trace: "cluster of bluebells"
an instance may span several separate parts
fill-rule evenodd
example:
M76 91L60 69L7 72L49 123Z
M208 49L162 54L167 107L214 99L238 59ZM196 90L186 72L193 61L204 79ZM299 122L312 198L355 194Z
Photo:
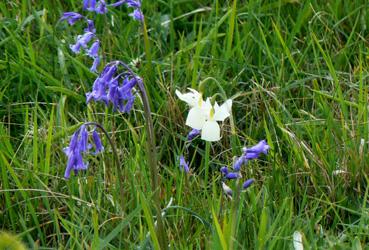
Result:
M134 9L132 13L130 14L129 15L136 20L141 21L143 21L143 15L141 9L141 1L139 0L120 0L114 3L110 4L106 4L105 0L97 0L99 1L93 0L83 0L83 9L88 11L97 13L98 14L104 14L108 12L107 6L108 7L117 7L122 5L125 4L129 7L133 8Z
M82 20L86 22L87 26L84 30L83 34L77 36L76 43L69 46L74 53L78 54L84 51L89 57L93 59L93 63L90 69L91 72L96 72L101 60L99 55L100 41L96 36L96 31L95 26L93 20L89 19L81 14L76 12L65 12L60 20L63 21L67 21L72 27L77 21ZM129 7L134 8L134 12L129 15L134 19L139 21L143 21L143 15L141 9L141 0L123 0L107 5L105 1L103 0L98 1L94 0L83 0L83 9L88 11L95 12L99 14L104 14L108 12L107 6L116 7L125 4Z
M97 101L101 101L107 105L112 104L114 109L124 113L129 113L133 106L135 98L134 91L134 87L142 82L141 78L135 75L131 72L127 72L119 73L118 68L119 64L124 64L119 61L115 61L107 64L101 73L96 79L92 87L92 91L86 94L86 102L88 103L92 100Z
M95 101L101 101L107 105L112 104L114 109L127 114L132 108L135 99L134 88L137 84L142 84L142 80L129 69L123 62L118 61L114 61L107 64L94 82L92 91L86 94L86 102ZM71 50L77 54L83 52L93 59L93 64L89 70L97 73L97 69L100 63L99 48L100 50L100 41L97 37L94 21L79 13L75 12L65 12L60 20L66 21L72 26L79 21L83 21L87 24L84 33L78 36L75 44L70 45ZM92 145L88 143L89 134L87 130L86 125L82 125L72 136L69 147L65 148L64 151L68 158L67 168L65 172L65 178L69 179L72 169L76 174L80 170L86 170L89 164L84 162L82 156L88 152ZM144 19L141 9L141 0L121 0L114 3L108 4L103 0L83 0L83 10L94 12L98 14L104 14L108 12L108 7L117 7L124 4L135 10L130 15L134 20L143 21ZM92 138L96 149L95 154L103 150L99 136L96 131L92 131ZM123 72L119 70L119 65L123 65L125 69Z
M242 166L246 164L250 160L258 158L261 154L267 154L270 147L269 146L266 141L267 140L262 140L257 144L250 148L243 148L243 154L235 160L234 164L233 165L233 171L231 171L225 166L220 169L220 170L224 177L224 179L232 180L233 179L238 179L242 177L240 171ZM232 189L227 186L224 182L222 182L222 186L225 193L230 197L232 196ZM254 181L254 179L248 179L242 185L243 189L247 189Z
M66 12L62 15L61 21L67 21L70 25L74 25L78 20L83 20L87 23L87 27L84 30L84 34L78 35L75 44L70 45L70 48L74 53L79 54L83 50L89 57L93 59L93 64L89 70L93 72L97 72L97 68L100 63L99 50L100 46L100 42L96 35L96 31L95 26L93 21L78 13L74 12Z
M77 176L78 171L82 170L86 170L88 166L88 163L83 161L83 155L89 152L93 145L89 143L89 133L87 129L86 125L82 125L72 136L69 146L64 149L64 153L68 156L67 166L64 177L67 179L69 179L72 169ZM104 148L102 145L101 140L98 133L93 129L92 136L92 140L95 146L95 152L92 154L96 154L104 150Z

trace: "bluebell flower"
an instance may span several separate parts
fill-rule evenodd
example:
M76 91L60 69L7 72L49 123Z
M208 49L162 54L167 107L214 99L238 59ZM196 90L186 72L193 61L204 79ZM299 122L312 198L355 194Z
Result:
M95 12L99 14L103 14L107 13L108 10L107 9L106 4L104 0L100 0L97 5L95 9Z
M82 125L73 135L70 142L69 146L64 149L64 153L68 156L67 166L64 177L69 180L72 169L74 171L77 176L78 171L82 170L86 170L88 167L88 163L83 161L83 155L89 151L92 146L88 143L89 137L89 133L88 133L86 125ZM104 147L103 147L98 133L94 130L92 134L92 139L95 145L95 154L99 153L99 152L103 151Z
M83 8L84 10L95 11L96 5L96 0L83 0Z
M98 133L97 133L95 129L92 134L92 137L95 145L95 149L96 149L94 154L96 154L103 151L104 149L103 144L102 146L101 140Z
M180 169L186 172L187 173L189 172L189 168L188 161L187 163L183 155L182 154L179 158L179 165Z
M270 147L267 143L266 140L261 140L259 143L254 146L250 148L245 148L243 149L244 153L244 157L247 159L253 159L258 158L261 153L265 154L265 155L267 154Z
M107 106L108 104L108 99L106 91L107 87L108 87L106 82L105 82L100 78L98 77L95 81L92 88L92 92L90 92L86 93L86 103L88 104L91 100L98 101L103 101Z
M144 17L140 9L136 9L131 13L128 15L130 16L134 19L138 21L143 21Z
M94 59L93 64L90 69L91 72L93 72L97 73L97 68L100 63L100 57L98 56L97 55Z
M141 8L141 1L139 0L127 0L126 2L129 7L137 8Z
M75 44L70 46L71 50L75 53L78 54L80 51L81 47L86 48L88 43L90 42L93 37L94 39L95 34L91 32L86 32L86 33L77 37L77 40Z
M87 55L94 59L94 58L98 57L98 53L100 45L100 41L98 40L97 40L91 45L90 49L87 50Z
M64 177L67 179L71 176L69 175L73 169L76 175L80 170L86 170L88 166L88 163L83 162L82 153L87 150L87 141L85 137L87 131L85 126L81 126L81 128L76 131L73 135L71 139L69 147L65 148L64 152L67 156L68 157L67 166Z
M244 190L245 189L247 189L250 185L251 187L251 184L256 180L252 179L249 179L245 181L242 186Z
M84 31L87 32L97 33L96 32L95 26L93 21L89 19L87 19L87 26Z
M238 173L240 172L230 172L226 174L225 177L225 178L230 179L236 179L241 177L242 176Z
M110 82L116 73L118 69L116 63L112 63L114 64L110 64L106 65L100 76L100 77L103 81L107 83Z
M243 164L247 163L247 159L245 157L241 156L242 157L238 157L233 166L234 171L240 171L241 168Z
M201 131L201 130L196 129L192 129L187 136L187 140L191 141L192 140L197 136L200 135Z
M229 167L223 166L220 170L221 173L225 175L227 175L229 173L228 168Z
M88 146L88 134L87 129L85 125L82 125L80 129L80 139L79 144L80 144L79 146L82 152L86 152L87 151L89 147Z
M77 21L84 18L84 16L78 13L74 12L66 12L64 13L63 14L63 15L60 20L61 21L67 20L70 25L74 25Z

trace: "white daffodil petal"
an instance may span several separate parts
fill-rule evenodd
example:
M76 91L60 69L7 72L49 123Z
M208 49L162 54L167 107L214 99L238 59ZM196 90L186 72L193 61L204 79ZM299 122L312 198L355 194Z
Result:
M212 120L208 120L210 121L206 121L202 128L201 133L201 139L205 140L206 141L216 141L220 140L220 128L217 122Z
M186 121L186 125L194 129L198 129L198 130L202 129L203 126L205 122L205 115L204 113L200 107L195 107L191 108L188 114Z
M185 102L191 106L191 107L196 106L199 100L200 97L201 99L201 95L196 91L195 92L182 94L180 91L176 90L175 92L179 99Z
M297 250L302 250L304 249L302 241L303 241L302 239L302 235L299 231L295 231L293 234L293 241L294 249Z
M227 100L226 102L219 107L214 106L214 120L219 121L224 121L228 116L229 118L230 114L232 104L232 100Z
M206 119L210 119L210 112L212 108L211 102L209 98L207 98L205 102L202 103L201 108L206 115Z

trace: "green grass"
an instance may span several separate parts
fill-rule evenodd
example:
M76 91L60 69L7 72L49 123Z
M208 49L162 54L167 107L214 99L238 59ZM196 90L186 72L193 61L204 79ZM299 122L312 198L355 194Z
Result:
M136 72L146 79L152 106L160 168L161 198L167 236L172 249L293 249L292 236L295 231L302 232L305 249L366 249L369 242L369 190L368 117L369 49L368 45L369 5L366 0L350 1L271 1L170 0L166 1L144 1L143 10L146 16L150 51L145 50L143 34L139 24L128 17L126 8L113 9L107 16L97 16L96 28L103 45L104 61L119 59L128 62L141 60ZM12 0L0 2L0 230L16 233L30 249L104 249L156 248L159 243L154 229L155 217L148 165L146 161L146 135L141 101L137 98L133 111L128 115L114 112L100 104L85 105L85 93L90 91L95 75L89 72L90 58L72 54L68 46L83 27L72 28L57 21L64 11L81 11L81 2ZM185 150L186 136L189 130L184 123L188 109L174 94L174 90L195 87L207 77L205 96L211 96L215 93L234 98L233 120L227 119L222 128L222 141L211 144L208 160L205 143L198 138ZM90 164L88 171L67 181L63 178L66 162L62 149L66 147L73 132L84 121L98 121L110 132L124 166L115 166L112 151L105 137L103 142L106 150L103 154L87 157ZM232 220L232 202L222 194L219 167L232 164L233 155L240 155L242 146L249 146L265 137L272 148L270 153L244 167L243 178L256 178L254 185L241 195L236 220ZM187 177L179 170L177 157L183 152L190 162L191 174ZM119 184L124 187L124 204L120 204ZM116 173L120 169L124 174L124 182L120 184ZM145 60L152 57L151 65ZM210 184L205 187L205 177Z

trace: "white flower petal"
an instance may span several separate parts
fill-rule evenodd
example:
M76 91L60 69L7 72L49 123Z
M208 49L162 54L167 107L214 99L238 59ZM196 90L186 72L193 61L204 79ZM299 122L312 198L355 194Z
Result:
M210 112L212 108L212 106L209 98L208 97L204 103L204 100L201 104L201 108L203 112L204 113L207 120L210 119Z
M216 141L220 140L220 128L217 122L212 120L208 120L210 121L206 121L202 128L201 133L201 139L208 141Z
M205 120L205 114L201 108L199 107L194 107L192 108L191 108L188 114L186 121L186 125L191 127L191 128L200 130L204 126Z
M297 250L302 250L304 249L302 241L302 235L299 231L295 231L293 234L293 241L294 249Z
M219 121L223 121L228 117L230 116L230 113L232 105L232 100L229 99L223 104L219 107L218 105L214 105L214 109L215 111L214 116L214 120Z
M185 102L191 106L192 107L197 106L200 98L201 98L201 94L195 90L191 89L190 90L191 92L183 94L180 91L176 90L175 92L179 99Z

